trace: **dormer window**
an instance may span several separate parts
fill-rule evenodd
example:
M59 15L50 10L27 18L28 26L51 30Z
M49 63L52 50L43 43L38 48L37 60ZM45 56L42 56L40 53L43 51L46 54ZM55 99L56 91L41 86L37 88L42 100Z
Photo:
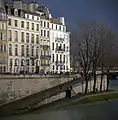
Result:
M24 14L21 10L21 17L24 17Z
M29 19L29 14L27 14L27 18Z
M8 14L10 15L11 14L11 10L9 8L8 10Z
M32 14L32 18L34 21L34 16Z
M14 11L14 15L17 16L18 16L18 10L16 8Z

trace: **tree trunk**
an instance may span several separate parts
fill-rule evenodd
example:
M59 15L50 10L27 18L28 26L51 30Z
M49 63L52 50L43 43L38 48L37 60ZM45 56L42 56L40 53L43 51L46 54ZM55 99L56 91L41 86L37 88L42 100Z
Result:
M88 91L88 79L86 74L85 76L85 84L86 82L85 87L85 93L84 91L85 95Z
M96 69L94 69L93 72L94 83L93 88L93 92L97 91L96 90Z
M103 64L101 67L101 76L100 89L100 93L102 91L102 87L103 83L102 85L103 81Z
M109 69L107 69L107 84L106 91L108 91L109 87L109 77L108 79L109 73Z
M107 86L106 91L110 90L109 89L109 82L108 73L107 76Z

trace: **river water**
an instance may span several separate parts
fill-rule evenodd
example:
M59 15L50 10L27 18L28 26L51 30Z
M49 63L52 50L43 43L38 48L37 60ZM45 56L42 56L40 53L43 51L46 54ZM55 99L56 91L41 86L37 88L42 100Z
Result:
M55 111L51 110L46 112L40 113L37 111L38 112L22 115L13 116L5 118L0 118L0 120L118 120L118 100L111 100L113 101L105 102L100 102L92 104L80 105L75 105L69 106L66 108L60 109ZM110 81L110 88L117 90L118 90L118 82L113 80L114 81Z

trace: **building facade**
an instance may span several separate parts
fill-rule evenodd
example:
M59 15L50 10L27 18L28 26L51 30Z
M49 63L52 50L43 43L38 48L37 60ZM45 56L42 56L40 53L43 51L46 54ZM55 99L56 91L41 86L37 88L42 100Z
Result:
M38 14L28 12L30 11L25 11L19 10L15 8L11 9L8 8L8 45L9 60L8 63L8 72L13 73L34 73L39 71L40 57L39 51L40 47L39 43L40 41L40 16L39 18Z
M8 54L7 47L8 43L7 38L7 17L5 12L4 1L0 1L0 74L5 73L7 72L8 66L7 59L8 61Z
M53 18L50 19L51 23L50 24L50 38L51 54L51 60L50 69L54 74L55 72L58 73L64 72L62 73L69 72L70 70L70 34L71 33L67 32L65 22L64 17L62 17L58 20L57 20Z
M4 41L2 36L0 36L1 38L0 43L1 47L0 52L0 64L0 71L3 73L14 73L18 74L22 73L26 74L31 73L37 73L37 74L41 72L46 73L51 72L56 73L65 72L69 72L70 70L70 39L69 32L67 32L65 22L63 17L62 16L58 22L58 20L53 18L50 13L48 8L45 6L41 4L39 4L35 2L26 3L21 0L14 0L13 3L8 3L5 5L5 9L6 13L3 13L8 16L3 20L2 18L0 21L1 32L4 37Z

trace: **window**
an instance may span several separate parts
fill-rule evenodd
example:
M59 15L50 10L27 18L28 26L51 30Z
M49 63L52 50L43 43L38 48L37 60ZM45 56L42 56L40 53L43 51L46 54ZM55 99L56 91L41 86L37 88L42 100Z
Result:
M59 30L61 30L61 26L59 26Z
M21 21L21 28L24 28L24 21Z
M4 56L4 64L7 64L7 56Z
M53 23L52 25L52 30L53 28Z
M29 29L29 22L27 22L26 29Z
M63 57L63 61L65 64L65 54Z
M3 33L0 33L0 40L3 40Z
M43 23L41 20L41 28Z
M21 62L21 66L24 66L24 59L22 59Z
M27 14L27 18L29 18L29 14Z
M43 36L43 30L41 30L41 36Z
M22 45L21 48L21 55L24 56L25 55L24 50L24 45Z
M34 23L32 23L32 30L34 30Z
M53 64L53 72L55 70L55 66Z
M15 20L15 27L19 26L18 25L17 20Z
M2 64L2 57L0 55L0 64Z
M12 59L11 58L9 62L10 64L11 67L13 63Z
M36 30L39 31L39 24L37 24L37 26Z
M0 49L1 52L3 52L3 45L0 45L1 48Z
M47 31L47 37L49 37L49 31Z
M56 31L57 29L57 24L56 26Z
M58 54L56 54L56 61L58 61Z
M32 60L32 66L34 66L34 60ZM33 69L33 71L34 71L34 70Z
M65 52L65 43L63 47L63 48Z
M15 42L18 42L18 33L19 32L15 31Z
M40 54L43 55L43 50L42 51L41 49Z
M17 58L16 60L15 58L15 66L18 66L18 62L19 63Z
M11 26L12 24L11 19L8 20L8 25Z
M9 44L9 55L12 56L12 44Z
M32 18L34 21L34 16L32 14Z
M56 43L56 51L58 48L58 43Z
M52 50L54 50L54 41L52 44Z
M52 62L54 62L54 53L52 56Z
M37 20L39 20L39 17L37 15Z
M26 42L29 43L29 33L26 33Z
M26 49L26 55L28 58L29 54L29 46L27 46Z
M47 28L49 28L49 21L47 24Z
M46 22L44 22L44 27L46 27Z
M13 31L9 30L9 41L12 41L12 32Z
M60 61L62 61L62 55L60 55Z
M22 32L21 35L21 42L24 42L24 32Z
M7 52L7 49L5 44L4 47L4 52Z
M16 43L15 48L15 56L18 56L18 45Z
M44 30L44 38L46 35L46 30Z
M31 52L31 56L35 55L34 54L34 46L32 46Z
M39 52L39 48L37 46L36 51L36 57L38 57Z
M34 43L34 34L32 34L31 37L31 43Z
M39 44L39 35L36 35L36 44Z
M64 69L65 71L65 67L64 65Z
M29 66L30 64L30 60L28 58L26 61L26 65Z
M56 66L56 70L58 71L58 66Z

